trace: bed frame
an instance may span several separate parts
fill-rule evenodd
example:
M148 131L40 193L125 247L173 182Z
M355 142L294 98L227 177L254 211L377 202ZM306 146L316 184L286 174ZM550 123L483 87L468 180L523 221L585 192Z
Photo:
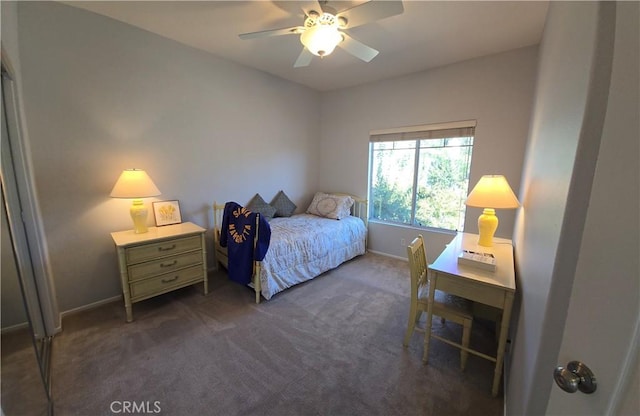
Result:
M214 201L213 206L214 236L214 243L215 255L218 265L228 269L228 258L227 247L220 246L220 233L225 204L219 204ZM334 195L351 196L354 201L351 211L351 215L360 218L364 223L366 228L368 225L368 200L344 193L331 193ZM255 300L256 304L260 304L261 294L261 288L260 273L262 265L262 261L253 261L253 268L252 279L250 286L255 290ZM257 242L259 227L259 218L257 215L256 220L256 230L253 244L255 249Z

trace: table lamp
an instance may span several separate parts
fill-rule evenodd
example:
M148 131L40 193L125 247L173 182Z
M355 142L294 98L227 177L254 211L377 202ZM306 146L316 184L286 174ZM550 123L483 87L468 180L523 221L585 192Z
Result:
M519 202L508 183L505 177L501 175L483 175L466 199L465 204L468 206L484 208L483 213L479 216L478 221L479 237L478 244L482 246L491 247L493 244L493 237L498 226L498 219L495 213L495 209L514 209L520 206Z
M145 171L138 169L125 169L122 173L114 186L110 196L117 198L133 198L133 203L131 207L130 212L134 225L134 232L137 234L148 232L147 221L148 211L143 202L142 198L157 196L161 194L159 190Z

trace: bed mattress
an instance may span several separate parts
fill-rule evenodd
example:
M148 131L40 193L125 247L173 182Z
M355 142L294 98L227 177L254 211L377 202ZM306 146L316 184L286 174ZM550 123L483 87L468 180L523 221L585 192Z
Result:
M339 220L324 218L308 214L300 214L285 218L276 217L270 221L271 233L271 239L268 251L263 261L260 273L261 285L261 293L267 300L277 293L290 287L309 280L357 256L365 253L366 227L360 218L352 216Z

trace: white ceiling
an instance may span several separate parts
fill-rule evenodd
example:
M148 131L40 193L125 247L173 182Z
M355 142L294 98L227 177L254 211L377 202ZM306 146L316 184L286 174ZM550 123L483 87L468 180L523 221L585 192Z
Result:
M314 57L310 67L292 68L302 48L297 34L247 40L240 40L237 34L270 29L302 25L304 16L301 8L311 2L297 1L264 1L73 1L64 3L104 15L208 52L223 58L258 69L321 91L327 91L408 74L469 59L540 43L548 5L548 1L404 1L404 13L348 30L352 37L380 51L379 55L367 64L337 48L331 55L324 58ZM330 1L329 5L338 11L366 2L361 1Z

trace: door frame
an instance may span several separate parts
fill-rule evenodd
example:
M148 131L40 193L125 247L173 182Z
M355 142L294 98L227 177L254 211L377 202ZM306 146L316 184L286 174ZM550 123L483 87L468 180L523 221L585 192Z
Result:
M0 52L2 71L2 80L3 110L6 115L9 149L3 149L3 153L9 152L9 157L13 165L18 196L22 211L21 217L26 233L26 247L20 247L27 250L31 260L40 308L42 312L42 328L38 328L38 336L49 337L61 331L61 321L52 276L45 234L38 202L29 148L20 97L20 90L14 68L11 63L11 59L2 45Z

